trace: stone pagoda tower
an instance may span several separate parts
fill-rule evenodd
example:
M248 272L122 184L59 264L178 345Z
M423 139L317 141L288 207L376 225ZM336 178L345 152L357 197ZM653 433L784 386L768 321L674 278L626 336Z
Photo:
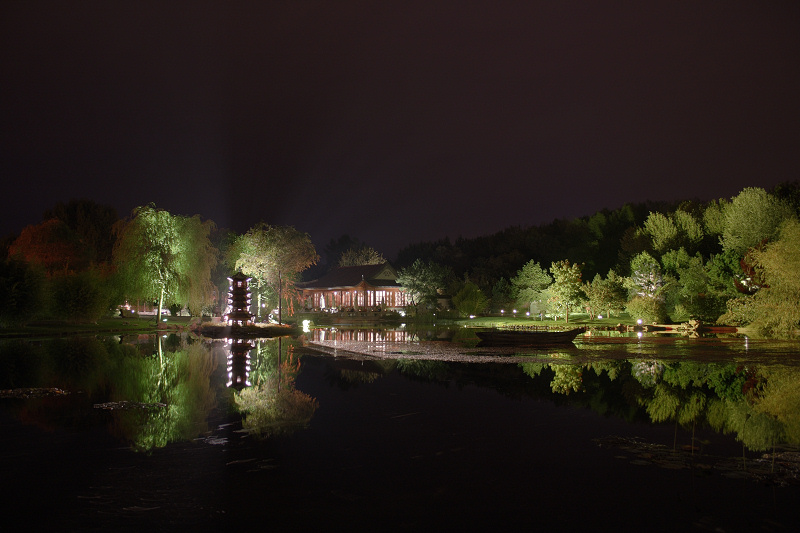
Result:
M228 310L225 315L225 319L229 326L246 326L252 324L252 316L249 311L251 300L249 285L250 278L246 276L241 272L238 272L232 276L228 278L230 285L228 297Z

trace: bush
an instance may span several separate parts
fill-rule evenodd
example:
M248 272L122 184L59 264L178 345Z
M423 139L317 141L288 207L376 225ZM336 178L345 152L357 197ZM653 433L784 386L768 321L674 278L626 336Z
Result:
M44 307L45 291L45 276L42 268L17 259L8 259L0 264L0 325L13 325L22 324L41 314Z
M644 322L651 323L657 323L661 324L665 323L668 319L664 302L657 298L646 297L642 296L635 296L628 304L626 308L627 313L634 319L640 319Z
M94 322L103 316L110 307L109 292L106 288L106 283L102 276L96 272L91 270L73 274L64 274L53 277L50 282L50 290L53 316L73 321L81 321Z

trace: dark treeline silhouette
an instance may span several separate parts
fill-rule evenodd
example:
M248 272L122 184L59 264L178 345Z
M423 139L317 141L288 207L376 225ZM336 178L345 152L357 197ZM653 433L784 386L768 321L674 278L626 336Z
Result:
M563 259L584 264L584 279L590 279L596 274L604 275L612 268L624 273L634 251L628 241L632 239L629 234L642 225L651 212L669 213L685 202L649 202L626 204L616 210L602 209L593 215L571 219L557 219L547 224L525 227L517 226L509 227L495 233L473 238L459 238L453 241L448 238L437 241L412 244L398 251L396 262L398 267L406 267L418 259L435 262L451 268L457 278L468 277L480 286L490 286L499 279L513 277L527 261L534 259L544 265Z

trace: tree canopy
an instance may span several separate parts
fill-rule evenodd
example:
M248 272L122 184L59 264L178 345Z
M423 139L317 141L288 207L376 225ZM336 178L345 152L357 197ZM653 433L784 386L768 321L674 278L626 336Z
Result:
M172 214L149 205L136 208L129 219L120 222L114 227L117 238L113 255L115 264L125 295L132 298L147 298L158 302L157 320L161 320L161 313L167 297L176 302L186 302L193 313L199 314L203 306L211 303L213 291L210 274L217 261L217 251L210 243L209 234L214 224L210 221L202 222L199 216L187 217Z
M256 279L258 283L270 286L278 296L278 321L282 323L282 299L285 291L293 294L294 284L303 270L316 263L319 258L308 234L300 232L291 226L271 226L262 222L240 237L232 247L230 252L235 258L235 268L240 269L243 273Z

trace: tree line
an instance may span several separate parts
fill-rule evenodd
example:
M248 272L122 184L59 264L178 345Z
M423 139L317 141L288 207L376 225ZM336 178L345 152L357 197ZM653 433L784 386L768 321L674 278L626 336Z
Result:
M317 261L318 257L308 235L289 227L258 224L243 234L218 229L213 221L194 216L176 215L152 205L136 207L127 218L118 219L114 209L88 200L73 200L45 212L43 223L24 228L18 236L5 242L6 257L0 266L0 325L7 327L46 318L91 323L126 302L151 305L159 322L163 311L168 308L174 313L185 311L193 316L221 314L227 305L228 276L238 269L250 277L258 305L255 313L266 314L275 307L282 308L282 302L292 302L294 284L303 270Z
M769 191L759 188L745 188L733 197L709 201L627 204L616 210L605 209L590 216L525 228L513 226L497 233L473 239L443 240L410 245L399 252L397 260L401 282L410 286L419 299L432 304L438 297L432 286L451 295L453 303L462 315L516 308L522 313L567 318L574 312L585 312L591 317L625 312L649 322L664 323L694 319L750 327L770 335L796 335L800 317L800 231L800 184L793 182L779 185Z
M800 184L791 181L769 190L748 187L733 197L709 201L627 204L615 210L603 209L594 215L529 227L510 227L489 236L413 244L401 250L393 263L398 267L398 279L416 309L434 310L448 296L461 316L515 308L533 315L566 318L577 310L593 316L626 312L649 322L683 321L691 318L752 326L770 335L793 335L800 321L800 256ZM72 200L45 211L42 224L27 227L4 243L6 255L0 267L0 324L6 326L43 318L93 321L126 300L148 301L159 311L164 308L184 309L194 316L223 313L228 285L227 276L238 269L252 278L255 314L264 316L277 307L279 317L296 302L295 282L315 278L335 266L384 262L383 254L346 235L332 241L324 248L325 262L321 262L309 235L288 227L260 223L240 235L201 218L176 215L152 205L138 207L122 220L112 208L86 200Z

